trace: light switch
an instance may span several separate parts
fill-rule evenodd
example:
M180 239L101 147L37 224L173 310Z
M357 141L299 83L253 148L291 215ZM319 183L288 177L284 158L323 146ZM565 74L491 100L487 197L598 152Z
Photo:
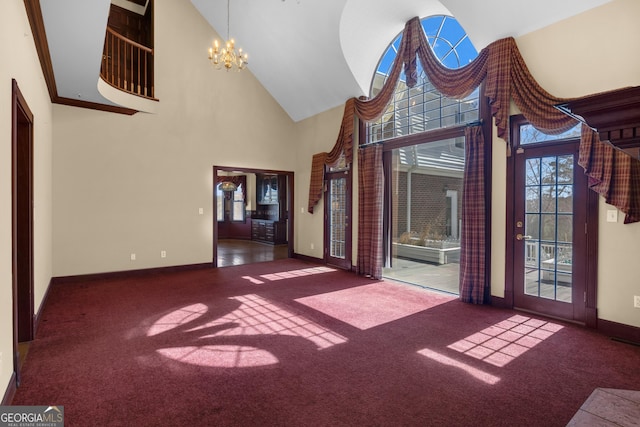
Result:
M204 211L204 210L203 208L199 208L198 211L199 215L203 215Z
M618 211L616 210L607 210L607 222L617 222L618 218Z

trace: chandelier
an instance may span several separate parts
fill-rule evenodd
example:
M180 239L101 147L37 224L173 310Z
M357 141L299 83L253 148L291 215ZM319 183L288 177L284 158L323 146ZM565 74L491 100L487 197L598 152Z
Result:
M213 45L209 50L209 59L216 68L217 69L222 69L223 67L228 71L233 68L237 69L239 71L245 68L248 63L248 57L247 53L244 53L241 47L236 53L234 39L229 38L229 26L230 8L229 6L230 0L227 0L227 40L225 46L221 50L218 40L214 40Z
M219 187L221 191L226 192L234 192L236 191L238 187L237 186L234 182L230 181L224 181L220 183Z

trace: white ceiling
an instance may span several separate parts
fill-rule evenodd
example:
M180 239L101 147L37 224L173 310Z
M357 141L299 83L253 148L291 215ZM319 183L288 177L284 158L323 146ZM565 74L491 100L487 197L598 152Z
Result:
M249 69L290 116L296 122L344 103L348 98L367 94L375 66L390 41L401 32L406 21L416 16L424 17L435 14L450 14L458 19L478 51L493 41L509 36L517 37L611 1L607 0L393 0L233 0L230 4L230 34L249 55ZM41 6L59 96L112 105L97 92L97 82L110 0L40 0ZM227 38L227 0L190 0L218 34Z

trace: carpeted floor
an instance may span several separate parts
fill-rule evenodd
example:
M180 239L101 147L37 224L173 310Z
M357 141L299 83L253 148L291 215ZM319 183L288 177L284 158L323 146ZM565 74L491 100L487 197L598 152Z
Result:
M66 426L443 426L565 426L595 388L640 389L640 348L611 340L591 330L522 313L461 303L452 297L401 284L374 281L346 272L291 259L249 265L62 284L52 287L35 342L31 344L14 405L64 405Z

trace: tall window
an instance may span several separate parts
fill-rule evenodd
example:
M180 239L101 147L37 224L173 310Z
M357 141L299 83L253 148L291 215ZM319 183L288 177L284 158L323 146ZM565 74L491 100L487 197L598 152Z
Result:
M396 87L394 97L379 120L369 125L368 142L393 142L395 149L387 151L391 159L390 176L384 176L391 183L385 187L392 190L386 196L390 208L389 228L386 233L391 249L391 257L383 271L384 276L451 293L457 293L459 284L460 231L462 193L465 158L463 129L465 125L476 121L480 118L478 89L463 100L446 98L432 84L418 60L418 81L414 88L407 87L403 72ZM435 55L448 68L459 68L475 59L477 52L456 20L452 17L439 15L422 19L422 26ZM376 69L371 86L371 97L379 92L390 73L401 40L399 35L387 48ZM410 139L405 136L416 134L423 136L417 145L415 137ZM445 138L440 130L437 137L430 131L447 129Z

